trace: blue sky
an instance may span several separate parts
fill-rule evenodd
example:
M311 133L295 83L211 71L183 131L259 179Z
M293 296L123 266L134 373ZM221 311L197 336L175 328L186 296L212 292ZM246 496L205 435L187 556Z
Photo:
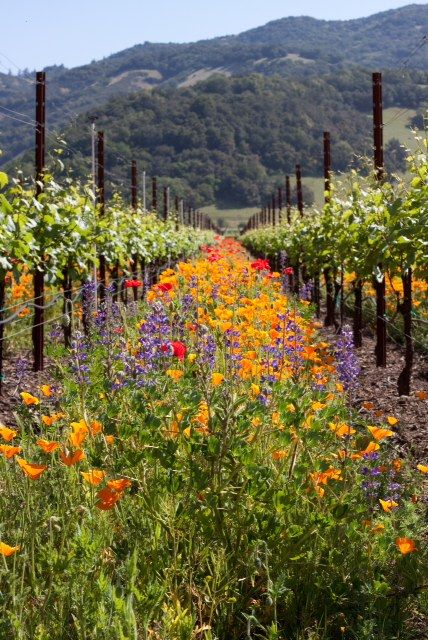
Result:
M5 7L1 14L0 70L16 72L18 68L40 69L47 65L64 63L67 67L77 66L104 57L143 41L162 42L185 42L222 35L237 33L264 24L268 21L291 15L307 15L322 19L352 19L410 4L403 0L361 0L348 2L344 0L255 0L23 0L16 0Z

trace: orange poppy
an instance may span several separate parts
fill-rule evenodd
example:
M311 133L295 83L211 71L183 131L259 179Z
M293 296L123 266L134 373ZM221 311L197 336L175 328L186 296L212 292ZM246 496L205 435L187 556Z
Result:
M47 426L51 426L57 422L59 420L65 417L65 413L56 413L51 416L47 416L43 415L42 418L42 422Z
M216 373L216 372L212 374L212 383L214 387L216 387L220 385L223 381L224 379L224 375L220 373Z
M400 552L404 555L408 554L417 550L416 547L415 543L412 539L405 537L398 537L395 541L395 543Z
M90 423L89 428L92 435L94 436L102 432L103 428L103 426L101 422L95 420Z
M337 437L341 437L350 436L356 433L356 430L351 427L352 426L347 425L344 423L334 424L336 423L329 423L329 425L330 429L334 432Z
M98 499L96 506L101 510L107 511L113 509L122 496L122 493L112 490L108 486L100 490L97 495Z
M392 416L388 416L387 418L387 422L392 426L393 426L398 423L398 419Z
M71 425L73 432L69 437L70 444L74 447L78 448L84 441L89 431L86 421L82 420L78 422L72 422Z
M397 502L390 500L385 501L381 499L379 499L379 503L381 504L383 510L388 513L399 506Z
M427 474L428 472L428 466L420 464L418 464L416 468L421 472L425 474Z
M25 405L29 406L34 405L38 405L40 402L38 398L27 392L21 392L20 394L23 401Z
M103 480L105 477L105 472L101 470L97 469L94 469L87 472L81 472L81 474L85 481L94 486L98 486Z
M20 546L15 546L13 547L3 542L0 542L0 555L2 555L7 557L11 556L20 550Z
M272 453L272 456L273 460L278 461L282 460L288 456L288 450L277 450Z
M77 463L81 461L86 458L84 451L80 449L78 449L70 455L68 455L64 452L60 452L60 458L63 463L67 466L72 466Z
M53 390L51 386L49 385L43 385L40 387L42 394L46 397L51 397L53 394Z
M36 480L40 478L43 473L48 467L44 465L40 465L32 464L28 462L21 458L17 458L16 460L26 476L32 480Z
M388 429L380 428L373 426L367 426L368 429L372 435L376 440L380 441L388 437L391 437L395 435L394 431Z
M132 486L132 482L128 479L123 478L125 479L121 479L111 480L107 482L107 487L114 491L118 492L122 492L126 489Z
M0 425L0 435L6 442L10 442L16 436L18 432L3 425Z
M49 441L44 439L40 439L36 441L36 443L44 452L48 454L53 452L61 446L60 443L53 441Z
M8 459L14 458L13 457L18 454L22 452L22 447L9 445L2 444L1 446L0 444L0 453L2 453Z

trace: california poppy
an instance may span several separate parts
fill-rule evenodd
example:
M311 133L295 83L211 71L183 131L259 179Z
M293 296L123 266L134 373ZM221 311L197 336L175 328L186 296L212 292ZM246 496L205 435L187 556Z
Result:
M18 432L14 430L7 427L3 425L0 425L0 436L7 442L9 442L15 438Z
M85 481L94 486L98 486L103 480L105 477L105 472L101 470L97 469L94 469L87 472L81 472L81 474Z
M16 455L22 452L22 448L18 446L16 446L1 444L0 447L0 453L2 453L7 459L11 459L12 458Z
M11 556L20 550L20 546L10 546L4 542L0 542L0 555L6 556L7 557Z
M379 499L379 503L381 504L383 510L388 513L399 506L397 502L390 500L385 501L381 499Z
M43 385L40 387L42 394L46 397L51 397L53 394L53 390L51 386L49 385Z
M40 439L36 441L36 443L44 452L48 454L53 452L61 446L59 442L44 440L46 439Z
M63 463L67 466L72 466L77 463L81 461L86 458L84 451L80 449L78 449L70 455L68 455L64 452L60 452L60 458Z
M405 537L398 537L395 542L396 545L400 552L404 555L416 551L416 547L415 543L412 539Z
M43 473L48 467L44 465L40 465L32 464L21 458L16 458L18 464L21 468L27 477L32 480L36 480L40 478Z
M380 441L388 437L391 437L395 435L393 431L388 429L380 428L373 426L367 426L368 429L372 435L376 440Z
M29 406L34 405L38 405L40 402L38 398L27 392L21 392L20 394L23 401L25 405Z
M216 373L216 372L212 374L212 383L214 387L216 387L220 385L223 381L224 379L224 375L220 373Z
M110 510L114 508L116 504L122 497L122 493L113 490L107 486L99 491L97 495L98 499L96 505L100 510Z
M126 489L130 487L131 487L132 483L129 479L118 479L114 480L111 480L107 482L107 487L114 491L118 492L122 492Z

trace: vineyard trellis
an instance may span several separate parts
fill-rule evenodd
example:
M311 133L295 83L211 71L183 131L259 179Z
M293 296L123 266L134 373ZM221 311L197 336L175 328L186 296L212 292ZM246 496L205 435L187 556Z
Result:
M282 224L281 209L278 214L279 227L266 212L266 207L251 217L244 230L243 242L255 255L272 258L279 267L281 252L285 252L292 277L294 293L299 293L301 280L305 285L311 279L313 284L312 299L320 315L319 278L323 273L325 283L326 303L325 327L334 325L340 332L344 314L344 272L353 273L352 291L354 296L353 319L353 333L354 347L362 347L363 315L363 287L371 282L376 296L374 319L376 327L376 365L386 367L386 347L389 323L386 299L386 275L401 279L402 295L396 298L396 310L403 318L403 333L405 344L405 364L398 377L397 387L400 395L409 395L414 349L413 325L418 321L412 301L412 283L414 276L426 282L428 259L428 177L426 145L407 159L412 178L409 185L402 181L387 181L383 165L383 139L381 74L373 73L373 110L374 172L365 177L353 170L347 179L331 184L332 163L329 131L324 133L324 174L325 204L322 212L315 211L303 217L303 204L301 200L301 167L296 164L296 180L298 197L297 210L291 218L287 204L287 222ZM340 323L336 318L336 303L340 305ZM289 176L286 176L286 186L289 194Z
M143 209L138 204L137 163L131 162L131 206L116 192L107 204L105 197L104 132L99 131L97 137L97 159L94 178L96 193L92 180L86 184L66 179L60 185L46 169L45 147L46 77L44 72L36 72L36 120L32 124L35 130L35 183L25 183L21 175L12 179L0 171L0 392L3 378L3 347L6 338L5 328L16 321L24 308L33 310L32 337L35 372L44 368L44 327L53 319L45 320L45 312L61 302L64 313L57 318L65 317L72 311L74 296L82 297L85 282L91 279L95 281L100 300L104 297L108 267L116 298L125 278L137 278L140 269L144 284L146 271L153 266L158 272L161 266L192 254L218 230L211 218L176 198L175 210L171 212L169 191L160 217L157 207L157 178L153 177L152 212L146 211L145 171L143 175ZM18 282L25 269L33 275L34 296L23 301L23 306L6 317L7 274L11 271ZM45 289L46 283L59 291L49 303L45 304ZM69 321L64 330L65 343L69 345L71 326ZM10 334L14 336L27 332L29 328ZM81 286L76 288L76 282L82 282ZM134 300L138 290L134 287Z

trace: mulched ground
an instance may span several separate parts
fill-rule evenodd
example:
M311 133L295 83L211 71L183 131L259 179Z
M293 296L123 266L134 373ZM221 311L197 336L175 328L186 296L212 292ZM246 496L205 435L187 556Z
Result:
M389 342L387 346L387 368L377 368L375 358L375 340L369 333L363 336L363 346L356 351L361 371L359 379L359 385L352 402L358 410L364 402L372 402L374 406L373 412L377 410L383 412L385 416L393 416L399 420L397 425L392 428L397 431L399 444L403 454L409 455L418 462L428 463L428 400L422 401L415 396L416 391L428 391L428 358L418 353L414 353L414 363L412 375L411 395L398 397L397 388L397 379L404 365L404 349L398 344ZM329 327L321 330L326 340L334 344L338 337ZM381 416L378 421L383 421Z
M52 382L50 375L50 368L49 361L46 362L46 367L44 371L36 373L32 371L32 355L30 351L24 351L19 356L6 355L3 368L4 379L2 385L2 393L0 396L0 422L10 427L16 426L14 415L14 407L21 402L19 391L34 391L38 386Z
M428 391L428 359L415 353L412 388L412 395L408 397L397 397L397 379L403 365L403 349L395 344L388 344L387 367L383 369L376 367L374 353L375 340L369 336L364 336L363 347L357 352L361 368L360 385L355 397L355 403L358 408L365 401L374 402L375 408L399 419L399 423L396 427L403 452L409 454L419 462L428 463L428 400L422 401L413 395L417 391ZM49 383L49 361L44 372L34 373L31 369L31 352L24 352L19 358L10 356L6 358L4 369L5 377L2 394L0 398L0 421L9 426L15 425L13 413L14 407L20 401L19 392L23 390L33 391L38 385ZM321 331L329 341L334 342L337 337L329 328ZM21 373L20 360L27 362L26 370Z

